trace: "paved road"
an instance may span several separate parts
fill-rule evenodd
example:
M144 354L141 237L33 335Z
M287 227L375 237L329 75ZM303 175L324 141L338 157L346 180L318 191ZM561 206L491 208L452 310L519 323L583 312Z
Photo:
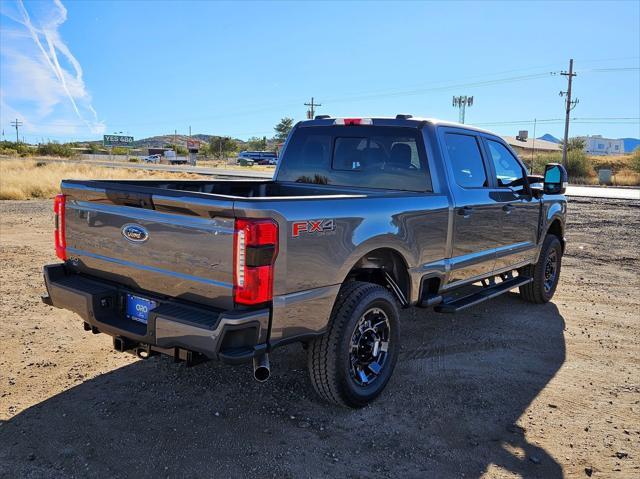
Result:
M265 171L211 168L183 165L179 166L173 165L143 164L135 164L119 162L91 161L93 165L116 168L136 168L161 171L174 172L188 172L221 177L254 178L271 178L273 174L271 171ZM567 188L566 196L614 199L619 199L640 200L640 189L634 188L601 187L595 186L578 186L572 185ZM62 160L74 163L87 163L86 161L74 160Z
M112 168L132 168L150 170L173 172L185 172L224 177L253 178L272 178L274 172L268 171L236 169L209 168L205 167L182 165L169 165L157 164L135 163L130 163L119 161L85 160L75 160L71 159L59 160L50 160L48 159L44 161L54 161L70 163L87 164L90 162L91 165Z
M597 186L569 186L566 191L567 196L599 198L616 199L640 200L640 189L634 188L599 187Z

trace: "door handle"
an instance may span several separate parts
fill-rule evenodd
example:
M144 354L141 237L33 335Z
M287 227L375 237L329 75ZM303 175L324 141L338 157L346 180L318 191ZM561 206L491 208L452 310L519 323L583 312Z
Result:
M463 218L468 218L473 212L473 208L468 206L463 206L465 207L458 208L457 213L459 215L465 217Z
M502 209L505 213L510 214L515 208L516 207L510 204L507 204L502 207Z

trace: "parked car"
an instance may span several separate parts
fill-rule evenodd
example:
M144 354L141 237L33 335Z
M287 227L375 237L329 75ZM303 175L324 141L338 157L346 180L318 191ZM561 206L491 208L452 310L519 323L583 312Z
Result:
M252 161L256 164L263 165L276 165L278 160L277 154L275 152L267 151L241 151L238 156L238 160L242 159Z
M144 157L143 158L143 162L146 163L153 163L155 164L160 163L161 157L161 155L157 154L153 155L151 155Z
M274 180L63 180L54 207L56 217L55 250L62 262L44 267L48 304L78 313L87 331L112 335L115 349L147 357L161 352L192 363L205 358L235 363L253 360L256 380L266 380L270 375L269 355L282 345L300 341L306 346L311 382L319 395L331 403L361 408L382 393L392 374L400 351L400 308L433 308L440 313L454 313L517 288L523 301L541 304L552 299L558 283L565 246L566 172L560 164L547 165L544 177L532 176L507 143L495 134L470 126L400 115L395 118L325 118L299 122L288 136Z

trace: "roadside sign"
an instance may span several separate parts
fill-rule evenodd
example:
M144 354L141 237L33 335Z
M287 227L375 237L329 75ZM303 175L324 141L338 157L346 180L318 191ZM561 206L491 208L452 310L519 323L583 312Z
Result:
M103 146L132 146L134 139L132 136L112 135L103 135Z

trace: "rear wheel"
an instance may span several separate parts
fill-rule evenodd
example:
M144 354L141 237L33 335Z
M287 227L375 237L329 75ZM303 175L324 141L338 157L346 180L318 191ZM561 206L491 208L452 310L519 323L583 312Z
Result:
M341 289L333 309L328 331L322 336L311 343L308 352L308 365L312 383L318 394L329 402L350 407L362 407L377 397L383 390L392 375L397 359L399 348L399 314L397 305L393 296L387 289L375 284L355 281L345 284Z
M537 264L530 265L520 270L521 275L529 276L533 278L532 282L520 287L520 294L523 299L532 303L545 303L551 300L556 290L560 275L562 254L562 248L559 239L554 235L547 235L543 244Z

